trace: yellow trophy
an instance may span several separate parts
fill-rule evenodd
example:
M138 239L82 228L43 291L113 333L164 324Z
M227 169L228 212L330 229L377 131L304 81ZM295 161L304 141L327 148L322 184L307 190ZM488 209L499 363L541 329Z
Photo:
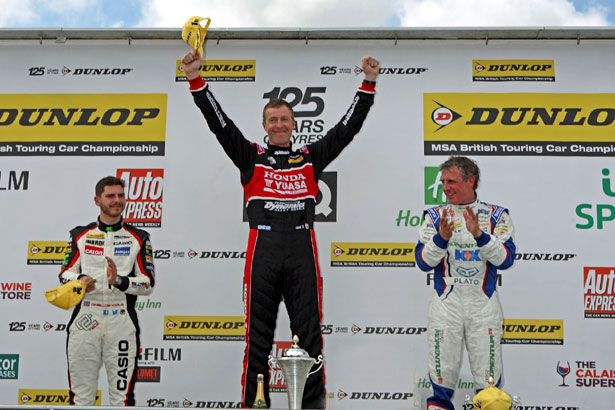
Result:
M66 310L80 303L84 296L87 288L90 284L95 283L95 279L93 279L84 284L80 280L76 279L68 282L55 288L51 289L45 291L45 298L52 304Z
M203 46L208 28L211 21L211 18L205 18L197 16L193 16L185 23L182 29L182 37L185 42L191 47L200 53L201 57L203 56ZM204 27L200 23L205 20L206 21Z

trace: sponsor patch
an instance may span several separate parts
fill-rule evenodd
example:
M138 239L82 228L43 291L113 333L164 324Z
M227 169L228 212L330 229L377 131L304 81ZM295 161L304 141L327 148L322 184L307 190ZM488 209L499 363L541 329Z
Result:
M114 250L114 255L117 256L126 256L130 255L130 252L131 248L129 247L116 247Z

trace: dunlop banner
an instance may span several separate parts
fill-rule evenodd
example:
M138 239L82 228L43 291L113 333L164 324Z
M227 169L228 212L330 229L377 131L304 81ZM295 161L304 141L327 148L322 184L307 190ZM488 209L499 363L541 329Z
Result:
M9 156L38 156L71 155L76 156L125 155L143 156L156 155L163 156L166 128L166 116L167 94L0 94L0 155Z
M615 94L482 93L424 93L424 155L497 155L546 156L615 156Z
M27 265L47 265L51 264L56 265L61 265L64 259L65 255L69 250L67 245L67 241L29 241L28 246Z
M200 67L199 72L202 78L206 81L230 81L232 82L255 81L256 60L206 60ZM188 81L182 67L181 60L176 60L176 82Z
M412 243L343 243L337 242L331 244L331 266L340 267L344 266L359 267L415 267L415 262L414 251L416 244Z
M165 316L164 323L163 340L179 340L220 341L245 340L244 316Z
M49 389L18 389L18 399L17 403L21 405L66 405L66 406L70 405L69 396L69 390ZM96 397L94 405L99 406L101 405L101 390L97 390Z
M555 81L555 77L554 60L472 60L472 77L473 81Z
M524 319L504 319L503 324L503 329L502 344L533 344L560 345L564 345L564 327L563 320Z

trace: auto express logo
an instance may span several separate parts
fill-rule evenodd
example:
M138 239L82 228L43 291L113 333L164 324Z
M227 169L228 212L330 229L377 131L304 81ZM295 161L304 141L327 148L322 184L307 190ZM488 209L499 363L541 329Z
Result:
M322 173L318 182L319 191L315 208L315 222L336 222L337 218L337 172L332 171ZM243 222L248 222L247 210L245 206L243 206ZM245 204L245 198L243 203Z
M71 68L64 66L60 67L38 66L33 66L28 68L28 76L43 76L48 75L65 77L66 76L124 76L134 71L134 68L118 67L76 67Z

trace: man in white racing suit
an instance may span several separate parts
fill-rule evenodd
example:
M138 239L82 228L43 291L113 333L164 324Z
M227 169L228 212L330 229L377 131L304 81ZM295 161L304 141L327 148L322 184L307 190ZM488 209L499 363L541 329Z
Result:
M434 394L426 400L428 410L444 409L454 410L452 399L459 375L464 343L467 349L476 391L487 387L490 375L496 382L496 386L500 385L502 374L501 343L503 315L496 289L497 271L508 268L513 264L516 247L513 241L513 225L507 209L479 201L476 194L480 173L477 163L465 157L451 157L440 166L443 189L449 203L429 209L424 213L424 220L419 231L419 240L415 252L417 264L422 271L434 271L434 291L429 307L428 319L429 373Z
M99 371L104 361L108 381L110 404L114 406L135 406L134 391L136 379L137 357L139 350L139 326L135 308L137 295L149 295L154 285L154 269L152 251L148 233L124 223L122 219L122 212L126 204L123 181L115 177L106 177L97 182L94 202L100 209L98 220L85 226L79 226L71 230L68 252L63 263L59 279L63 283L77 279L85 284L91 282L81 303L75 307L68 325L67 349L70 405L93 406L96 399Z

